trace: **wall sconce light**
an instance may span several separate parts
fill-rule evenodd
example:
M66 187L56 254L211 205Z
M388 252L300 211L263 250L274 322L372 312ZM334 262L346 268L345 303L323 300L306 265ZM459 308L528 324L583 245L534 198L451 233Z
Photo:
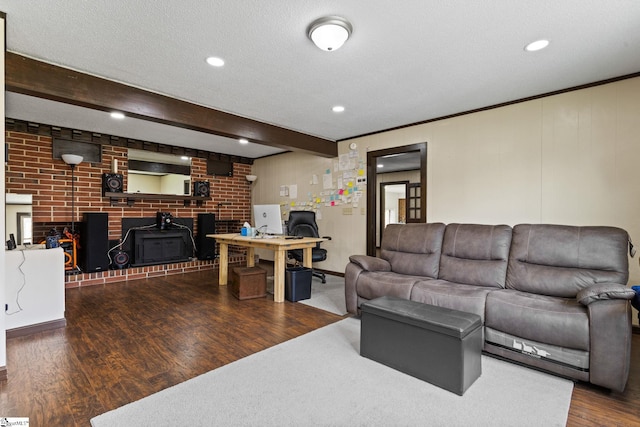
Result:
M352 26L346 19L335 16L329 16L320 18L311 23L308 29L308 36L317 47L325 51L333 51L339 49L347 40L350 36L353 30Z
M252 183L257 180L257 176L255 175L246 175L246 177L245 177L248 182Z

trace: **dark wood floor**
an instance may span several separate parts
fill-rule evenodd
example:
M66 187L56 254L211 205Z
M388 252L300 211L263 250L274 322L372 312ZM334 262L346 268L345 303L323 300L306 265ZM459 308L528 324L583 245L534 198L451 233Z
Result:
M7 340L8 381L0 383L0 416L30 417L30 426L89 426L90 418L251 354L343 318L302 304L286 302L277 305L269 298L239 301L229 294L227 287L218 287L215 273L206 272L67 290L67 328ZM624 393L615 393L581 384L575 386L568 426L640 425L640 336L633 335L633 364L629 383Z

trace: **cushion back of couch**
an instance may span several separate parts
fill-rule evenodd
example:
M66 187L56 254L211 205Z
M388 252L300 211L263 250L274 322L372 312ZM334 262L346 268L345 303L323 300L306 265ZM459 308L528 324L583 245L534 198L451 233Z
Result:
M385 228L381 244L381 257L390 263L392 271L403 274L437 278L445 224L439 223L413 223L411 224L390 224Z
M446 227L440 264L439 278L458 283L501 288L505 288L506 273L512 234L512 228L506 225L448 224Z
M628 278L628 260L627 256L628 236L626 231L616 227L572 226L535 224L521 224L514 227L514 232L507 276L507 288L544 295L572 298L583 288L599 283L615 283L626 285Z

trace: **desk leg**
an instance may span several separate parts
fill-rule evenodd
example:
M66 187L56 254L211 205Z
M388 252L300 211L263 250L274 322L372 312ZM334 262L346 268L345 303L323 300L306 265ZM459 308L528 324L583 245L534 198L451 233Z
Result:
M312 268L312 247L307 247L303 249L303 266L308 268Z
M283 302L284 300L285 265L286 257L286 250L275 250L274 253L274 302Z
M247 250L247 267L254 267L255 265L255 248L253 247L248 247Z
M220 250L219 257L219 285L227 285L228 275L228 244L224 243L220 243L219 250Z

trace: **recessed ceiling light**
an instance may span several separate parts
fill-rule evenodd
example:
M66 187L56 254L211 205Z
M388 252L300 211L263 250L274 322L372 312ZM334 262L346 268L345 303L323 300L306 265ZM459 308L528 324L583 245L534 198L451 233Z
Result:
M111 117L115 119L124 119L125 117L124 113L120 112L111 112Z
M216 67L220 67L224 66L225 63L224 60L218 57L208 57L206 60L207 63L212 66Z
M383 164L379 164L378 163L377 168L382 168L385 166Z
M189 160L191 159L187 156L181 156L181 160L186 160L184 161Z
M239 139L239 143L242 144L247 144L250 142L246 139L242 138L243 139Z
M332 108L332 111L336 113L340 113L345 111L345 107L343 106L337 105Z
M543 39L532 42L525 46L525 50L531 52L537 51L545 48L549 45L549 41L545 39Z

